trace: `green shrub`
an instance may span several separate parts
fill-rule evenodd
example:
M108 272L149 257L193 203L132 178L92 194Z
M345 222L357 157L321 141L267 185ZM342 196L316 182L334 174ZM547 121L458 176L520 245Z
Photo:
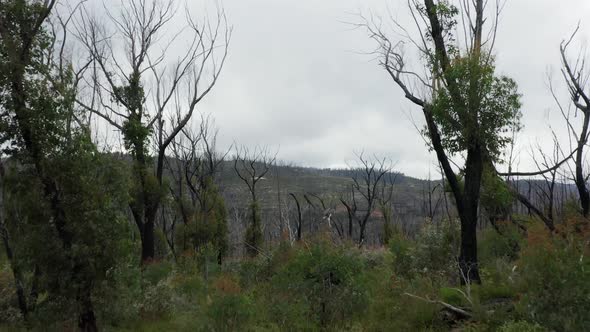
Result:
M7 263L5 266L0 266L0 324L5 323L14 323L22 321L22 315L17 305L16 293L15 288L15 284L12 272Z
M245 329L247 322L252 318L251 302L248 297L240 294L227 294L215 297L212 303L208 307L206 313L211 325L210 326L212 331L237 331L241 329Z
M546 329L537 324L533 324L525 321L512 321L504 324L497 330L500 332L542 332L547 331Z
M527 319L539 323L543 326L558 331L581 331L587 329L590 324L590 281L590 260L586 259L590 252L589 239L590 232L582 230L561 230L558 235L552 235L543 228L529 229L527 243L519 261L521 268L521 286L524 293L518 307Z
M221 274L213 283L214 290L212 295L208 298L209 302L206 309L206 313L209 324L209 330L218 331L229 331L246 330L247 325L253 315L253 305L251 300L247 295L243 294L240 286L234 277L226 274Z
M143 290L141 300L138 304L139 311L142 317L150 319L163 317L167 317L171 313L174 308L173 301L175 296L170 279L164 279L153 285L148 285Z
M464 305L465 299L465 297L455 288L444 287L440 289L440 297L442 301L456 306L460 306Z
M294 249L291 259L276 267L276 273L270 280L269 295L271 296L269 310L274 321L283 324L292 324L298 321L309 321L318 326L347 326L354 315L364 312L367 300L367 294L363 277L364 264L357 250L349 248L337 247L323 241L319 241ZM301 316L297 317L281 306L284 301L294 305Z
M144 265L141 272L142 278L144 282L154 285L167 278L173 271L173 263L168 261L159 261Z
M98 321L105 325L119 326L130 320L135 319L139 314L139 307L138 303L142 297L141 293L142 289L141 270L136 262L129 262L127 265L121 264L110 270L108 275L108 279L104 281L99 288L100 291L96 293L95 299L98 317Z
M513 260L517 258L520 248L520 243L523 238L521 232L516 225L498 222L497 226L500 232L493 228L486 229L479 234L478 249L479 260L481 265L492 263L497 259Z
M456 258L459 252L459 224L457 220L448 220L435 224L429 221L425 223L415 241L415 245L413 254L416 270L428 274L433 274L443 276L456 275Z
M414 241L409 241L399 234L390 240L389 245L390 250L394 257L394 268L396 273L404 277L411 278L418 274L435 278L446 279L450 279L457 274L456 263L456 257L458 256L459 240L459 226L457 221L452 220L434 224L429 220L423 225Z
M403 235L398 233L392 237L389 241L389 248L393 256L393 264L395 273L402 276L407 277L412 276L413 272L413 258L411 255L410 247L411 243Z

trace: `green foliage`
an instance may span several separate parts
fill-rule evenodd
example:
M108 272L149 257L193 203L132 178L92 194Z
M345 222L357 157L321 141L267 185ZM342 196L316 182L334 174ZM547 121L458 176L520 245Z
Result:
M353 319L366 308L368 297L363 271L366 266L360 252L344 247L336 247L322 240L318 240L295 248L283 244L269 260L245 264L240 275L242 285L252 287L257 306L261 306L258 312L264 312L266 318L258 324L270 323L278 329L311 330L327 327L333 328L351 326Z
M438 15L440 22L444 32L444 37L443 37L449 46L448 53L453 55L458 53L458 49L454 46L456 43L456 38L453 33L455 31L457 24L457 17L459 13L459 9L448 0L443 0L436 3L435 2L434 9ZM418 10L424 17L428 17L426 7L417 1L416 5ZM436 66L435 55L431 52L430 59L428 59L428 63L433 72ZM430 30L425 32L425 36L427 40L432 41L432 34Z
M389 204L380 204L380 209L383 214L384 223L383 230L383 239L382 244L387 245L391 239L396 235L394 234L399 232L396 230L395 226L391 224L392 222L393 212Z
M482 183L482 187L480 199L480 204L492 218L503 218L507 213L514 201L514 196L503 179L499 177L493 169L488 164L484 168Z
M458 254L459 242L459 227L458 222L454 220L450 220L435 224L428 220L420 230L414 242L410 242L399 235L390 241L390 249L394 257L394 264L396 273L409 278L418 275L425 275L437 278L450 279L456 272L456 258Z
M248 297L241 295L233 294L221 295L208 307L207 314L211 322L212 329L216 331L235 331L244 327L253 315Z
M227 239L228 228L227 223L227 213L223 197L218 188L211 177L207 177L204 182L203 186L203 190L199 205L194 208L185 208L192 205L186 201L182 203L186 214L191 216L190 221L185 225L180 225L176 231L175 240L176 246L184 252L188 250L193 250L197 253L204 254L208 256L214 256L216 261L221 264L223 258L226 256L228 248Z
M63 67L53 64L51 34L44 25L40 27L33 26L43 14L45 4L37 1L7 1L0 4L0 16L3 32L0 41L0 107L4 111L0 121L0 141L11 158L4 182L3 213L7 218L7 228L11 236L14 255L13 265L22 270L24 287L27 295L32 288L40 295L27 298L33 320L48 322L77 316L81 306L91 307L91 296L100 290L98 285L108 278L108 272L126 258L124 253L128 243L129 230L125 215L127 207L127 174L123 165L99 152L91 140L89 130L81 124L85 116L74 107L75 86L69 62L62 59Z
M55 229L49 221L51 214L42 191L42 186L38 178L30 175L30 170L15 168L11 169L6 180L9 191L6 198L10 220L18 223L8 225L14 240L15 256L23 271L31 271L36 267L39 271L39 276L29 281L37 283L40 292L46 292L46 296L38 304L39 310L55 319L76 306L76 295L81 287L90 283L97 285L108 278L108 272L127 258L130 230L129 225L124 217L127 199L127 188L124 169L118 162L96 152L93 146L82 138L74 139L64 148L63 155L47 161L52 171L52 178L60 184L60 205L65 213L63 228Z
M519 309L527 319L541 324L550 329L560 331L581 331L590 326L590 317L588 313L590 309L590 283L590 260L585 258L590 254L589 238L590 233L586 228L578 232L564 229L560 235L551 236L545 229L529 229L527 243L520 258L521 277L520 279L524 293L519 304Z
M101 291L94 296L104 330L125 331L143 330L216 331L244 330L249 331L306 330L351 331L445 331L452 329L467 331L573 331L582 330L587 322L585 300L588 295L585 259L580 260L581 254L587 255L587 242L572 238L550 237L545 230L530 229L527 242L516 264L505 254L491 255L481 263L482 285L471 285L469 290L455 283L433 267L440 266L436 260L431 262L427 273L421 271L425 265L411 260L401 264L400 257L414 258L422 241L428 238L434 249L440 247L444 232L442 228L424 229L415 241L400 237L392 239L389 250L360 250L356 247L338 246L321 239L291 247L288 243L284 243L267 257L259 257L240 262L228 262L219 270L212 270L207 280L202 277L194 260L181 260L178 264L162 261L141 268L130 259L112 268L97 288ZM0 303L6 318L0 324L19 320L11 292L12 280L9 274L2 272L0 276L0 294L9 294L10 299ZM47 317L43 322L49 326L49 317L65 322L56 312L67 307L63 302L65 298L51 295L51 302L43 300L38 314ZM410 294L425 299L439 300L470 311L474 316L467 320L457 320L438 304L407 295ZM405 274L397 271L406 265L415 273Z
M498 160L504 147L511 143L511 135L507 135L511 128L518 128L521 116L520 109L521 104L516 82L505 76L496 76L493 62L484 62L478 55L454 58L450 68L446 71L447 79L456 82L456 91L451 92L446 89L439 89L432 103L432 111L434 118L440 129L444 147L452 153L457 153L467 150L476 142L483 145L492 160ZM457 99L461 100L460 104Z
M236 280L232 277L228 275L220 275L214 282L214 291L212 299L208 305L206 311L207 316L209 320L209 329L216 331L234 331L240 329L244 329L248 322L254 315L252 303L248 296L242 294L241 289Z
M543 332L548 330L537 324L533 324L525 321L511 321L513 322L508 322L501 326L498 330L500 332Z
M151 130L142 122L140 115L132 112L123 124L123 131L124 142L125 148L131 151L133 155L147 155L147 151L144 150L148 142L149 135L151 134Z
M369 272L369 289L371 301L367 309L363 314L361 319L363 330L370 331L419 331L444 330L448 329L440 314L440 308L435 304L413 298L404 293L409 293L428 298L436 298L438 285L430 279L419 276L410 280L394 275L390 275L390 271L382 268Z
M124 140L125 148L131 151L133 155L139 158L144 158L149 154L145 149L152 129L142 121L150 119L145 119L146 115L143 111L143 105L145 101L145 95L143 87L140 80L140 73L135 72L130 75L128 85L117 87L113 92L113 99L127 110L128 116L124 123L122 132Z
M497 230L493 228L486 229L479 234L478 249L479 258L481 263L493 262L497 259L502 259L513 260L517 258L520 248L520 243L522 240L523 236L520 229L514 224L507 222L497 222Z
M443 287L440 290L440 297L443 301L452 305L459 306L459 307L463 305L464 305L465 300L464 296L455 288Z
M413 259L411 255L411 242L405 238L402 234L398 234L389 241L389 248L393 256L393 261L394 269L395 273L401 275L405 277L411 277L413 274L413 266L412 268Z
M14 324L20 322L22 319L22 315L18 308L15 287L15 283L12 271L7 263L6 265L0 265L0 323L9 323Z
M31 147L31 143L34 138L36 147L40 154L50 153L53 146L62 141L66 122L71 111L72 104L71 81L71 71L67 70L59 74L46 62L51 44L49 33L44 29L40 29L36 37L31 40L27 52L23 52L23 35L30 35L31 25L44 9L41 2L29 2L12 0L1 2L0 7L0 19L3 23L4 32L0 41L0 108L6 110L0 118L0 141L3 145L1 149L11 155L27 153L25 146ZM16 86L26 86L26 96L24 100L21 93L17 93ZM27 107L22 107L23 103L27 103Z

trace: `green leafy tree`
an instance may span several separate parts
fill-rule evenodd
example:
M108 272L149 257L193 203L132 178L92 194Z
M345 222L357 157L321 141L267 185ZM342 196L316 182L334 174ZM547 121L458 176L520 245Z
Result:
M91 141L88 129L82 124L80 112L74 107L76 87L81 71L74 72L66 59L54 60L53 53L58 38L53 29L47 29L47 21L56 1L34 1L14 0L0 3L0 79L1 139L5 147L3 151L13 162L4 183L7 228L14 236L20 265L34 271L33 293L47 292L46 303L61 301L67 309L60 312L65 315L75 314L81 330L97 331L95 310L92 298L96 283L105 277L107 271L116 264L118 244L122 243L125 222L123 205L127 202L127 185L121 168L112 163L99 152ZM40 304L33 295L31 305L20 310L25 314L28 309ZM19 233L19 229L26 229L26 233Z
M416 45L421 56L423 68L414 70L409 67L403 47L407 43L391 40L378 23L367 21L365 25L371 36L380 46L381 63L408 100L421 108L426 124L424 134L437 157L453 195L461 223L461 246L459 262L463 282L480 282L477 254L477 234L476 230L481 188L485 165L500 161L502 149L510 142L509 129L515 127L520 119L520 96L515 83L511 78L496 74L492 49L497 27L492 23L489 33L484 33L486 1L480 0L471 2L460 9L447 0L410 1L410 9L415 17L422 17L415 21L421 34L414 40L405 30L398 33L408 38L411 45ZM459 166L459 172L452 166L451 157L459 155L465 156L465 165ZM459 31L458 20L468 23L464 31ZM491 39L484 39L487 34Z

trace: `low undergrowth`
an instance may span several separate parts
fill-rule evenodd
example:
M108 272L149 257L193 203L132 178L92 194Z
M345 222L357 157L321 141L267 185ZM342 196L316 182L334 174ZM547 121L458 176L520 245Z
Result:
M493 229L480 232L481 271L482 285L460 286L455 260L457 247L456 225L449 223L445 225L427 224L414 239L394 234L388 246L380 249L362 250L351 244L336 245L325 239L319 238L292 244L283 243L272 252L255 258L218 266L214 260L203 260L193 256L183 256L175 263L165 260L140 268L131 263L112 270L100 294L94 294L101 328L105 331L422 331L580 331L590 325L590 294L589 231L576 225L577 230L566 229L556 234L549 234L544 228L531 224L526 235L506 223L499 232ZM2 329L65 330L75 327L76 323L58 315L46 304L42 303L25 324L17 308L11 271L5 263L0 271L0 320ZM206 269L203 261L210 262Z

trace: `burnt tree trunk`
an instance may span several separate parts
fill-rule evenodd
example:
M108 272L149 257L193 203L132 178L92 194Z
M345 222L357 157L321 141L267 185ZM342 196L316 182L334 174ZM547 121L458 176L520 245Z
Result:
M463 195L463 209L459 213L461 224L461 244L459 262L462 283L481 282L478 266L477 247L477 227L479 200L483 167L483 152L481 147L477 142L473 148L468 150L465 172L465 183Z
M79 310L78 323L79 330L85 332L97 332L98 330L96 319L94 312L93 304L90 290L92 285L84 285L79 291L78 297L78 301L80 308Z
M587 142L588 131L590 115L586 113L584 115L584 120L582 130L578 144L576 153L575 166L575 184L579 194L580 199L581 211L582 215L587 218L590 211L590 193L586 185L586 179L583 173L583 165L584 159L583 150Z
M293 197L294 200L296 204L297 210L297 217L298 219L296 237L297 241L300 241L302 237L302 218L301 207L299 201L296 196L292 193L289 193L290 196Z

